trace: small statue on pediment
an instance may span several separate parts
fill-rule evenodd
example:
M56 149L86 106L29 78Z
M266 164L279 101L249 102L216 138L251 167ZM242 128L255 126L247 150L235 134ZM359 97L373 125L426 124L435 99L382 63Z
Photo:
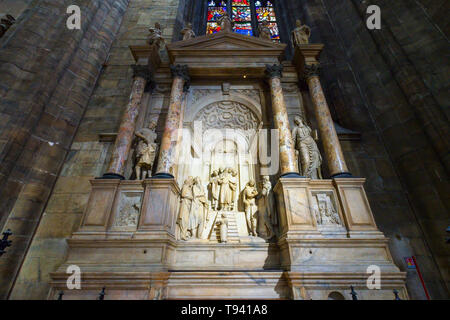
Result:
M259 38L261 38L267 40L271 40L271 31L269 27L269 22L266 20L260 23L258 27L259 34Z
M302 25L301 21L297 19L296 24L297 27L292 31L292 43L294 47L304 44L309 44L309 39L311 35L311 28L306 25Z
M186 40L188 40L196 37L196 35L192 28L192 24L191 23L187 23L185 27L181 32L181 33L183 37L183 41Z
M228 13L226 11L217 21L220 27L220 32L224 31L228 32L232 32L232 28L233 24L231 19Z
M156 46L158 49L159 50L161 46L161 45L164 41L164 37L163 39L162 34L161 26L157 21L154 28L149 28L149 31L150 33L148 37L148 44L151 46Z

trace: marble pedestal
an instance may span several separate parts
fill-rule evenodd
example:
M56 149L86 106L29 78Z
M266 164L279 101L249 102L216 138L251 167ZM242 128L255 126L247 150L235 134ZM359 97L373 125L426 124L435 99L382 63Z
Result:
M392 289L397 289L402 299L408 298L404 283L405 275L394 264L388 248L388 241L376 226L363 187L364 179L315 180L296 178L281 178L275 188L280 222L279 239L269 242L261 238L245 236L240 226L240 213L236 211L239 240L226 243L206 239L178 240L176 221L179 208L180 191L174 179L149 179L144 181L96 180L92 181L93 188L81 226L68 242L68 255L64 264L51 274L52 281L48 299L55 299L60 289L65 292L64 299L95 299L102 287L106 287L106 299L327 299L330 294L338 294L350 300L349 288L353 284L361 299L393 299ZM339 217L337 224L324 224L317 215L318 204L325 199ZM82 273L81 290L67 290L66 283L68 275L66 271L69 265L78 265ZM379 266L381 273L381 290L369 290L366 285L367 278L372 274L367 271L370 265ZM137 208L137 216L129 216L131 208Z

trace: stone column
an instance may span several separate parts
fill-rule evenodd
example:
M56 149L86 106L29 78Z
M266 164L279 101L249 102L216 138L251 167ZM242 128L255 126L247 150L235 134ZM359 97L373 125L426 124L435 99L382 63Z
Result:
M298 164L293 143L292 134L290 129L286 106L282 89L281 82L283 67L282 65L267 65L266 70L269 80L271 90L272 106L275 128L279 130L279 143L280 169L282 177L300 177L299 173Z
M124 175L125 167L129 155L134 137L137 119L141 108L141 102L145 89L150 78L150 74L148 66L140 65L133 66L134 72L134 79L130 99L122 118L118 133L116 138L112 156L107 172L102 177L108 179L125 179Z
M331 177L350 177L351 175L348 170L343 154L341 146L334 124L320 81L318 72L319 64L313 64L311 65L305 65L304 70L305 76L313 103L317 122L329 167Z
M174 78L173 81L169 108L164 131L161 143L157 169L156 174L153 178L174 178L173 173L173 166L178 162L177 147L179 135L177 130L181 128L182 117L184 112L183 107L183 95L189 81L188 69L187 65L176 65L171 67L171 71Z

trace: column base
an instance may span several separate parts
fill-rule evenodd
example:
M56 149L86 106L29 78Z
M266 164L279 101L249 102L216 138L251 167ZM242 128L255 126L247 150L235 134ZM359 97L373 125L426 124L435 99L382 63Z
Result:
M172 174L168 173L158 173L156 174L149 179L174 179L174 176Z
M337 178L355 178L351 173L347 172L342 172L344 173L339 173L331 176L330 178L332 179Z
M94 179L114 179L125 180L125 177L119 174L115 173L104 173L102 177L98 177Z
M283 174L279 177L282 178L307 178L303 176L302 176L298 173L294 172L290 172L288 173Z

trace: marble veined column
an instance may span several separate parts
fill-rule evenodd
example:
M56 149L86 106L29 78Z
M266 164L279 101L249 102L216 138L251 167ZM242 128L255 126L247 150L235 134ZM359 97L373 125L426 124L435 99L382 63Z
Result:
M156 174L154 178L174 178L174 165L177 165L178 157L177 147L179 139L178 129L180 129L184 110L183 109L183 96L186 84L190 82L187 65L177 65L171 66L171 70L173 77L173 81L169 108L164 131L161 143L157 169Z
M317 122L328 164L331 177L346 177L351 176L347 167L338 136L334 124L320 81L318 72L319 64L313 64L311 65L305 65L305 76L313 103Z
M116 139L107 173L103 174L103 178L116 179L125 179L124 175L126 162L129 156L134 137L137 119L140 112L142 98L147 84L150 80L150 72L148 66L144 65L133 65L134 77L130 99L123 115Z
M280 167L281 177L300 177L299 173L298 164L295 153L295 149L293 143L286 106L282 89L281 82L283 67L282 65L267 65L266 70L269 80L271 90L272 106L275 128L279 130L279 145Z

